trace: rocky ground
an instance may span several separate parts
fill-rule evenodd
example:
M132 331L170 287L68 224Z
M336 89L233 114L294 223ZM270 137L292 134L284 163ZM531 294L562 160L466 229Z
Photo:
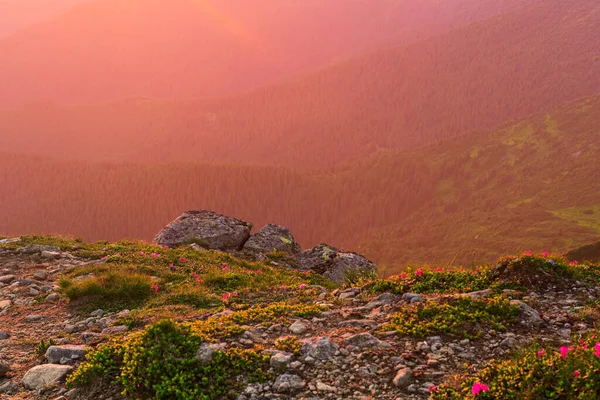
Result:
M424 338L402 336L395 332L382 330L395 312L418 302L427 302L440 296L433 294L372 294L357 288L330 291L320 287L314 302L328 306L328 310L315 318L294 320L287 324L245 326L243 335L226 339L218 346L247 348L259 344L270 350L273 379L268 382L247 385L237 399L424 399L429 397L431 388L438 385L454 374L483 366L490 360L509 356L511 352L535 340L554 345L571 342L573 333L582 333L593 328L593 319L588 320L580 315L587 305L600 297L600 288L573 281L568 284L527 293L504 291L521 309L518 321L505 332L487 331L477 339L438 335ZM19 249L0 249L0 399L120 399L119 389L105 385L68 389L64 385L65 376L82 361L89 347L128 330L126 326L118 325L117 319L130 311L108 312L99 310L86 314L74 312L69 303L58 291L57 283L62 273L73 268L86 268L102 262L61 251L54 247L29 245ZM297 355L272 349L276 340L285 337L297 337L303 347ZM210 358L212 351L220 347L209 347L203 350L201 356ZM488 290L465 295L478 298L489 294Z

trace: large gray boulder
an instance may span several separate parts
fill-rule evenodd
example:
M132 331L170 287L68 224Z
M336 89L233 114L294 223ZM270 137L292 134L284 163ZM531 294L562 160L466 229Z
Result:
M160 245L164 245L170 247L175 247L186 244L196 243L204 248L225 251L236 250L240 250L248 239L250 235L252 224L235 218L222 215L211 211L201 210L194 210L186 212L168 225L160 232L155 236L155 242Z
M242 249L254 252L267 253L274 251L279 251L294 254L301 252L301 248L294 238L289 229L285 227L273 224L268 224L249 238Z
M343 282L344 278L350 274L369 274L376 273L377 269L375 264L361 255L355 253L342 251L332 246L325 244L321 244L311 249L300 253L296 256L296 260L300 269L304 271L308 270L322 275L334 282L339 283Z
M40 365L34 367L27 372L23 378L22 382L26 389L33 390L37 390L65 380L66 376L73 370L73 367L67 365L46 364Z

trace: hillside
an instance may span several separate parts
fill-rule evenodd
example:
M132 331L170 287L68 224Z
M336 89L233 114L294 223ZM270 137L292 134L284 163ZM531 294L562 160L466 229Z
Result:
M393 0L369 2L361 0L340 1L330 0L263 0L250 2L243 0L96 0L81 5L51 20L28 27L0 41L0 52L4 59L0 66L0 107L43 99L51 99L67 102L92 102L142 96L181 99L223 95L238 92L302 72L307 72L350 56L382 47L406 43L434 35L532 1L528 0L510 0L498 5L496 1L452 0L440 5L437 1ZM0 26L6 17L0 13Z
M504 258L493 268L483 266L474 270L421 268L384 280L371 277L349 278L338 287L313 270L299 271L281 261L250 262L218 251L201 251L190 247L166 248L142 242L92 243L58 237L28 236L0 240L0 355L0 397L13 400L161 399L246 400L309 398L363 400L406 400L483 398L496 399L564 398L585 400L600 397L600 383L594 378L600 365L598 304L600 265L571 263L556 254L526 254Z
M304 171L284 167L264 166L186 164L132 165L90 163L5 154L0 159L0 184L5 194L0 199L0 226L5 234L44 232L75 234L89 240L133 238L149 239L166 222L187 209L209 209L255 222L258 227L276 221L290 228L304 248L324 241L340 247L355 248L388 268L386 274L403 269L407 263L464 264L491 262L503 254L529 249L565 251L600 238L600 189L597 178L600 101L598 96L570 103L544 114L507 124L492 131L482 131L408 153L391 153L331 169Z
M510 120L545 111L576 98L600 92L600 43L593 38L600 37L600 14L596 0L586 0L575 3L560 0L551 0L470 25L424 41L355 59L285 83L261 88L242 95L199 101L168 101L134 100L80 107L39 104L0 111L0 128L4 133L3 150L20 153L48 154L57 157L112 161L252 163L322 166L348 162L391 149L408 149L481 129L487 129ZM19 79L7 78L19 93L27 93ZM115 71L110 77L116 85L120 79ZM66 79L74 74L60 73Z

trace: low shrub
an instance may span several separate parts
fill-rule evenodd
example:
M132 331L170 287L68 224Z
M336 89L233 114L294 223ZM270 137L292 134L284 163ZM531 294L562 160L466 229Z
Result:
M489 298L473 299L469 297L457 297L435 301L430 301L424 304L416 304L403 309L391 317L390 323L385 329L390 330L395 330L401 334L422 337L435 334L447 333L470 338L478 338L486 328L498 330L505 330L505 325L514 321L518 311L518 307L514 306L504 297L498 296Z
M116 382L123 386L123 394L130 398L161 399L205 400L235 398L235 390L244 381L262 381L267 379L268 356L263 356L256 350L231 349L223 352L215 352L212 361L204 364L195 356L200 345L206 338L193 332L189 326L178 324L165 320L148 327L142 332L132 335L122 343L116 341L103 345L87 356L87 360L67 380L68 386L84 386L99 378L114 377Z
M432 393L432 399L460 399L473 398L473 385L477 382L483 383L489 389L474 396L478 399L571 399L588 400L600 398L600 381L597 376L600 372L600 339L598 333L594 333L580 340L577 345L568 347L564 346L556 350L545 350L537 344L519 353L509 360L494 361L474 376L467 376L457 377L456 382L443 384Z

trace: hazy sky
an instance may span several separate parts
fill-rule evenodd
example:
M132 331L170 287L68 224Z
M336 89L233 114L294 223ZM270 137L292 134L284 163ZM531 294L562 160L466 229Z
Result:
M6 36L23 27L28 25L49 19L70 9L73 5L90 1L92 0L0 0L0 36Z

